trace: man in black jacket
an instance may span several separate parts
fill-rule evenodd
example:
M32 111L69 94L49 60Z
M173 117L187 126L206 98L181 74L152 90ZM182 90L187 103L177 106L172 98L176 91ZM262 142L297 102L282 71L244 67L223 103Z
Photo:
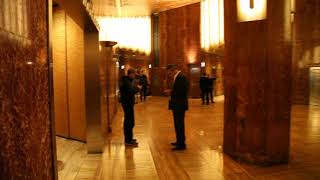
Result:
M214 103L214 86L216 78L216 77L213 76L208 79L209 80L208 93L209 97L210 96L211 103Z
M125 145L128 146L132 146L136 147L138 144L134 138L133 140L133 129L135 124L134 115L135 94L139 91L137 89L134 85L133 81L135 77L135 70L133 69L129 69L127 75L122 77L120 88L120 94L121 102L124 113L124 122L123 129L124 127Z
M148 82L147 77L143 72L142 70L141 73L139 77L139 84L141 88L140 91L140 99L141 103L142 101L146 101L147 90L148 86Z
M209 79L206 74L207 73L203 73L203 75L204 76L200 77L199 85L200 83L201 96L202 100L202 104L203 106L206 102L207 106L209 103Z
M174 124L176 135L176 142L170 144L176 147L172 148L172 150L184 150L186 149L185 138L185 124L184 126L185 113L188 109L188 95L189 83L186 77L182 72L177 69L176 65L168 65L167 69L168 71L168 75L173 78L173 83L172 88L171 90L167 90L165 93L169 95L170 94L169 106L169 110L172 110L174 119Z

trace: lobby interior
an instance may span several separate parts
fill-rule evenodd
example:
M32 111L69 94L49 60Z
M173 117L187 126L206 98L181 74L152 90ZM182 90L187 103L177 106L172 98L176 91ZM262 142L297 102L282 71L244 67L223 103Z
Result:
M100 179L104 180L115 179L171 179L175 180L266 179L307 180L320 179L320 88L320 0L45 0L0 0L0 175L1 179L28 179L32 180L53 179ZM147 101L135 104L135 123L134 134L139 143L138 148L126 147L123 140L123 111L119 102L119 81L131 67L147 75L149 84ZM189 80L189 107L185 120L187 149L183 151L172 151L170 145L175 139L175 133L172 112L168 110L168 99L163 92L172 86L166 68L170 64L176 64ZM199 79L203 73L216 77L214 85L215 102L203 106L200 97Z

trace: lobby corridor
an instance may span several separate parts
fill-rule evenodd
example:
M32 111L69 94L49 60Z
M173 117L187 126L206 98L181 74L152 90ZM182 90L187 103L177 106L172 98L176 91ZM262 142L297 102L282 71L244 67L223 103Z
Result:
M126 148L123 143L122 122L123 115L122 110L119 111L113 125L113 132L108 139L108 143L102 156L102 163L99 170L100 178L104 180L111 179L139 179L144 180L167 179L178 180L191 179L198 180L243 179L320 179L320 132L320 115L320 108L316 106L312 107L304 106L294 106L292 114L291 139L291 160L289 164L285 165L269 167L260 167L241 162L234 161L228 156L222 153L223 133L223 101L203 107L198 99L190 99L190 109L186 115L186 136L187 150L183 151L171 151L170 142L175 142L175 137L171 112L167 110L167 98L157 97L151 97L146 103L140 103L135 106L135 117L136 125L134 131L135 137L139 142L139 148Z

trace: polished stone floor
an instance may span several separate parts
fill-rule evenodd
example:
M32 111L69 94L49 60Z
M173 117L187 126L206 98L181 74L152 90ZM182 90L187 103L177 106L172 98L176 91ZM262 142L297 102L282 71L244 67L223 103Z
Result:
M82 157L76 163L69 165L68 158L72 157L72 152L65 150L67 155L59 154L59 142L58 145L58 159L64 160L66 169L60 171L59 175L60 179L93 179L101 179L105 180L114 179L134 179L149 180L163 179L182 180L186 179L203 180L237 179L286 180L291 180L320 179L320 106L293 106L292 111L291 140L291 160L289 164L285 165L269 167L260 167L233 160L221 152L223 139L223 100L208 106L202 106L199 100L195 99L190 99L190 109L186 116L186 134L188 149L185 151L175 152L171 151L170 142L174 141L175 137L171 112L167 110L167 99L159 97L151 97L147 102L136 104L136 126L134 130L135 136L139 142L139 148L126 148L123 144L122 126L123 114L121 109L113 123L113 133L108 137L105 151L101 156L97 155L86 155L80 152L85 150L85 146L80 147L74 153L80 153ZM68 174L77 171L78 171L76 176L68 176Z
M87 154L85 143L80 142L59 137L56 137L57 149L57 158L58 160L57 164L58 168L58 179L61 180L87 179L90 180L94 179L98 179L99 173L99 167L101 164L101 154Z

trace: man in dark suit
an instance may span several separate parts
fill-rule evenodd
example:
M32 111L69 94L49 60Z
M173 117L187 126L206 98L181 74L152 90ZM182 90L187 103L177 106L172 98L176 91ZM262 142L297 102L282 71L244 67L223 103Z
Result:
M211 76L213 77L208 78L209 82L208 91L208 93L210 97L211 103L214 103L214 86L216 78L217 77Z
M130 146L137 147L138 144L134 138L133 140L133 130L135 123L134 117L134 113L135 95L138 91L137 87L134 86L134 79L136 74L134 69L129 69L127 75L122 77L120 88L120 97L122 106L124 113L124 125L123 125L125 140L125 144L126 146Z
M182 72L178 70L176 65L168 65L167 68L169 77L173 77L173 82L172 89L165 92L169 95L170 94L169 106L169 110L172 110L173 114L175 131L176 133L176 142L170 144L176 147L172 148L172 150L184 150L186 149L185 138L185 124L184 126L185 113L188 109L188 95L189 83L186 77Z
M208 78L206 73L203 73L203 76L200 77L200 82L199 80L200 85L201 95L202 100L202 104L203 106L206 102L207 106L209 103L209 78Z
M139 84L141 88L140 91L140 99L141 103L142 101L146 101L147 90L148 86L148 82L147 77L143 72L142 70L139 78Z

